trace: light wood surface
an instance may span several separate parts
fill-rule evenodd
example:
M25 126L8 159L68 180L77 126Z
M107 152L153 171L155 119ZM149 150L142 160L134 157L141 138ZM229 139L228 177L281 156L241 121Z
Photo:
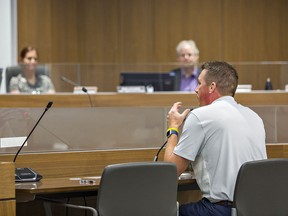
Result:
M0 214L3 215L15 216L16 214L15 193L14 177L15 169L14 163L10 162L0 162L0 174L1 172L0 179L0 207L1 211Z
M277 144L270 144L266 145L267 150L268 158L288 158L288 144L286 143L281 143Z
M16 200L7 200L5 201L1 201L0 204L0 211L1 209L0 215L7 216L16 216Z
M112 93L99 93L90 95L93 103L94 107L169 107L169 109L176 101L182 101L184 106L198 107L198 102L197 97L195 93L173 92L155 93L151 94L147 93L139 94L123 94L110 92ZM46 107L48 101L53 101L53 107L89 107L91 106L87 95L83 94L80 95L74 94L57 93L59 94L50 94L34 95L28 94L14 95L4 94L0 95L0 107L16 107ZM288 105L288 92L282 91L254 91L247 93L237 93L235 97L238 103L248 106L268 105L272 106L283 105Z
M14 182L14 170L15 170L13 162L0 162L0 174L1 172L0 179L0 191L1 191L0 195L0 199L11 199L15 198L15 191L14 184L11 184L11 182ZM2 161L1 159L0 161Z
M158 149L139 149L119 150L91 151L47 153L29 154L22 154L17 158L16 167L29 167L40 173L44 178L59 178L89 176L100 176L105 166L112 164L130 162L153 161ZM282 144L267 144L267 150L268 158L288 158L288 146L287 142ZM0 160L9 162L13 160L14 155L1 155ZM164 151L162 151L159 156L159 161L163 160L163 155Z
M107 165L112 164L130 162L153 161L154 157L159 149L130 149L128 150L114 150L92 151L67 152L24 154L18 155L17 161L15 164L16 167L29 167L40 173L45 178L55 178L85 176L97 176L101 175L103 170ZM1 155L0 158L1 161L12 161L14 156L15 155ZM159 156L159 160L161 160L163 156L163 150Z

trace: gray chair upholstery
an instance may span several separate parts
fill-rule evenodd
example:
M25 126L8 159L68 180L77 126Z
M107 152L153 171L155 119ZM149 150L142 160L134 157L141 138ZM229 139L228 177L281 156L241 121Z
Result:
M277 216L288 216L288 200L287 196L288 192L288 158L282 158L280 159L271 159L247 162L242 165L238 173L234 194L234 207L236 208L237 216Z
M101 216L114 216L118 215L133 216L157 216L161 215L170 216L177 216L177 188L178 182L176 165L171 163L159 162L141 162L139 163L133 163L119 164L107 166L103 172L98 193L96 208Z
M15 66L7 67L6 70L6 91L9 92L10 92L9 86L11 78L14 76L18 76L22 71L21 65L17 65L19 66ZM42 65L37 65L36 72L38 74L46 75L49 76L49 71L47 67L48 66Z
M53 215L50 206L52 204L60 205L70 208L76 208L89 210L94 216L176 216L178 212L177 193L178 179L176 166L174 163L158 162L131 162L133 163L128 163L109 165L105 168L102 175L97 197L96 210L86 206L80 206L50 201L45 200L44 204L47 216Z

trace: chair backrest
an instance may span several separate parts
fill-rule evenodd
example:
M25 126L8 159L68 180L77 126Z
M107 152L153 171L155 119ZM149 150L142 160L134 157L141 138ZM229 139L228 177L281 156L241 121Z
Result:
M273 215L282 216L288 216L288 200L287 196L288 192L288 158L280 158L278 159L270 159L255 161L247 162L242 165L239 171L235 187L234 196L234 207L236 208L237 216L255 216L259 215L264 216L269 216Z
M17 65L19 66L15 66L7 67L6 70L6 91L8 92L10 91L9 87L10 81L13 76L17 76L22 72L22 68L21 65ZM49 72L48 67L47 67L44 65L37 65L36 69L36 73L39 74L45 75L49 76Z
M98 192L96 209L101 216L117 216L121 215L130 216L157 216L161 215L170 216L177 216L177 182L178 182L176 165L172 163L158 162L136 162L134 163L130 163L110 165L105 168L102 175Z

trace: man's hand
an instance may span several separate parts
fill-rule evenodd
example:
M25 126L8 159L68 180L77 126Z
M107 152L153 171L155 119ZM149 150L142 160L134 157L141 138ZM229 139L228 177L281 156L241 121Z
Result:
M177 167L178 176L180 176L183 171L185 171L188 166L189 161L188 160L177 155L173 153L175 147L178 141L178 137L174 134L168 138L167 143L165 150L164 157L164 161L176 163ZM172 107L168 113L167 118L167 122L168 128L176 128L178 129L182 124L185 118L186 118L190 111L190 109L187 109L182 112L182 115L179 111L179 110L182 106L182 102L176 102Z
M182 124L187 115L189 114L190 110L191 109L185 109L182 113L182 115L179 111L179 110L182 106L182 102L177 102L173 104L173 105L168 113L167 118L167 122L168 128L179 128Z

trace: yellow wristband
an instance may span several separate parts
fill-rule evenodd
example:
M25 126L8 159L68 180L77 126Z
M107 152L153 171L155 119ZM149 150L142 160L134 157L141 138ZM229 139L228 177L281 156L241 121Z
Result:
M173 130L177 132L178 134L179 132L178 128L168 128L166 132L166 133L171 130Z

